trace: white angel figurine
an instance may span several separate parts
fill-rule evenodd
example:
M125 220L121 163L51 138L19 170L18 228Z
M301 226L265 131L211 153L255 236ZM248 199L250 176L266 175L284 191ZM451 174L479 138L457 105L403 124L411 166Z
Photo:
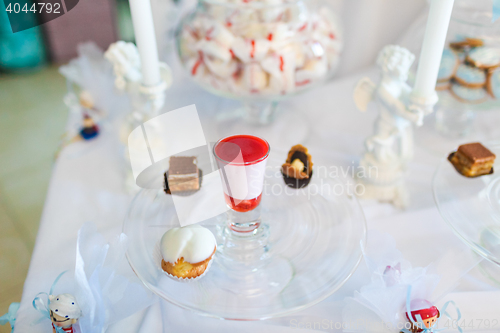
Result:
M405 48L394 45L385 46L377 58L377 64L382 71L382 77L377 86L368 78L364 78L359 81L354 91L354 98L356 106L362 111L366 111L369 102L376 101L379 109L379 114L375 124L375 133L366 140L366 148L369 152L373 152L378 161L387 162L397 159L404 163L411 159L413 151L413 125L422 126L424 115L430 111L424 107L410 103L410 94L412 90L406 82L410 68L414 62L415 56Z
M391 202L398 207L405 208L408 203L408 194L403 179L406 164L413 156L413 124L422 125L424 116L432 111L432 105L417 105L411 98L412 89L406 82L408 78L408 74L415 58L411 52L404 48L394 45L388 45L378 55L377 63L382 71L380 82L376 85L368 78L361 79L356 86L354 92L354 100L357 107L362 111L366 110L369 102L376 101L379 111L374 127L374 134L367 138L365 142L365 152L360 163L360 169L357 175L357 181L364 185L365 191L361 196L365 198Z

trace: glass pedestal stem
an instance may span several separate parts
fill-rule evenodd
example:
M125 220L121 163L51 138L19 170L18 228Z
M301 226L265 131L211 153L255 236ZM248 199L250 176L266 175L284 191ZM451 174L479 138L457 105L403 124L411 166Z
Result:
M244 116L245 121L251 124L266 125L272 123L275 119L278 102L274 101L258 100L256 101L249 101L243 102Z
M266 256L269 234L268 226L261 224L260 213L260 206L246 213L236 212L231 210L226 213L227 219L224 223L220 225L220 231L222 236L223 242L221 249L221 261L222 265L234 272L236 271L240 274L246 274L266 264ZM234 265L238 266L237 270L234 269Z
M439 107L436 111L436 121L435 126L437 131L442 134L448 137L457 138L464 137L468 135L472 129L475 117L475 113L470 109L466 107L459 107L455 108L445 107Z

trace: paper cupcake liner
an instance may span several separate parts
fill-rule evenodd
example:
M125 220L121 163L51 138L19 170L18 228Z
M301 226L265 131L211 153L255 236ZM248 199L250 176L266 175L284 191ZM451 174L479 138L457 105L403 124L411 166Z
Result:
M155 246L154 250L153 251L153 259L162 273L170 278L175 280L179 282L187 283L192 282L201 278L206 275L206 274L209 270L212 264L215 253L212 256L212 258L208 263L207 267L204 272L200 275L196 277L192 278L181 278L168 273L161 268L161 263L163 259L161 252L161 248L160 241L158 241Z

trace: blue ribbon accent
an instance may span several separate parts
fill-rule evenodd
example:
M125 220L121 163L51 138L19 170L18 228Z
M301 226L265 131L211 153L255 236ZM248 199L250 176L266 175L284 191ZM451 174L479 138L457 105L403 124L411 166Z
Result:
M493 0L492 17L492 23L496 21L500 16L500 0Z
M41 292L36 295L32 303L33 307L43 315L39 320L34 323L35 324L47 318L51 320L50 315L50 306L49 308L50 302L49 295L53 295L53 291L56 285L60 279L67 271L63 271L65 272L60 273L54 281L50 289L49 293ZM61 327L53 326L57 333L64 333L64 331ZM46 301L44 301L44 296L46 297Z
M432 326L427 328L424 323L420 315L415 316L418 321L414 321L413 317L411 314L411 308L410 304L411 298L411 285L407 288L406 306L406 310L408 314L409 319L412 324L417 326L419 329L423 329L421 333L433 333L441 331L447 328L443 328L439 329L434 327L438 326L442 316L436 320L436 321ZM448 319L453 320L453 319L446 310L450 304L454 306L457 313L457 328L460 333L464 333L462 329L458 324L458 323L461 318L461 313L459 309L453 301L447 301L443 306L440 312L445 315ZM403 329L402 332L407 333L413 333L407 329Z
M456 305L454 301L447 301L443 306L441 312L443 314L449 319L453 321L453 317L449 315L449 314L446 310L447 308L450 304L453 305L456 311L457 315L456 322L457 320L457 328L459 331L461 333L463 332L463 330L458 324L458 323L461 318L461 314L460 310Z
M16 302L10 304L9 308L7 313L0 317L0 325L4 325L8 322L11 326L11 332L13 332L16 319L17 312L20 306L20 303Z

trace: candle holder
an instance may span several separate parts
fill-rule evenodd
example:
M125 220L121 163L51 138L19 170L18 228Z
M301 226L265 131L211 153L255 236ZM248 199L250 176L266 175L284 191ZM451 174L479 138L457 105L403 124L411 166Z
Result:
M128 142L128 138L133 129L139 126L148 120L158 115L164 104L166 90L172 85L172 73L170 68L166 63L159 62L160 76L160 82L152 86L146 86L141 83L143 78L141 70L141 59L137 47L132 43L128 43L123 41L119 41L110 45L104 56L112 63L115 76L115 85L117 89L128 94L132 108L130 113L124 117L119 133L120 140L123 144L123 153L125 169L125 187L128 192L135 192L139 189L136 185L131 171L128 166L129 160L128 149L126 149Z
M375 99L379 109L379 115L375 122L375 133L365 141L365 151L360 164L360 171L356 173L358 182L362 183L366 189L362 197L375 199L393 203L396 207L405 208L408 204L409 199L403 178L406 165L413 157L413 125L422 126L424 116L432 113L434 105L439 101L435 88L444 44L453 6L455 0L431 0L428 18L414 87L412 88L406 83L411 66L416 58L409 50L402 47L393 45L386 46L379 55L377 63L383 74L379 83L375 84L368 78L361 79L354 90L354 98L356 105L361 111L365 111L369 102Z
M133 118L140 118L143 122L157 115L160 109L164 106L165 92L172 84L172 73L170 68L166 63L160 62L159 66L160 72L160 81L155 85L146 85L142 84L141 61L137 47L132 43L120 41L110 45L104 56L113 64L114 72L116 76L115 83L116 88L127 93L130 96L133 108L133 113L140 113Z

